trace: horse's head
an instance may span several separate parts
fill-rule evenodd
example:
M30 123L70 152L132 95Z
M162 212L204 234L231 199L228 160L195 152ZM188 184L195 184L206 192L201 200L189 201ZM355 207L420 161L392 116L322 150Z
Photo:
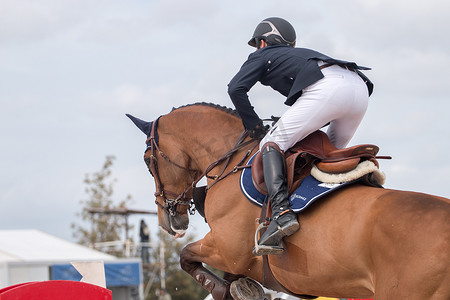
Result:
M189 217L188 215L191 204L192 194L191 188L193 183L199 175L199 171L192 169L191 165L191 159L185 153L174 136L170 135L159 137L157 129L159 121L159 117L155 122L147 122L127 114L127 115L133 122L147 137L147 147L144 154L144 160L155 181L156 192L155 193L158 210L158 218L159 226L172 235L176 237L183 237L189 225Z

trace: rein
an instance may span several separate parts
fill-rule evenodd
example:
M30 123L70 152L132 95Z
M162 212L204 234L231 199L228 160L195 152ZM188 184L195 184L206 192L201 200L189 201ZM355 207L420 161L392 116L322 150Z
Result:
M208 166L203 173L187 186L181 194L171 191L165 190L159 174L157 153L165 160L178 168L192 173L198 171L181 165L172 160L160 150L158 143L157 126L159 118L152 124L150 137L146 141L147 146L144 155L150 150L150 159L146 158L145 161L149 168L150 172L155 179L156 183L156 190L155 194L156 198L155 203L172 216L176 215L178 205L187 206L191 215L195 213L195 208L192 208L193 204L192 197L186 195L197 186L196 185L204 176L215 181L205 188L207 190L220 181L232 174L236 173L244 168L249 167L245 163L247 159L259 144L259 140L255 139L245 140L248 136L248 131L244 131L237 140L234 147ZM225 173L230 163L232 156L240 150L252 144L252 147L246 152L244 156L229 172ZM218 175L212 176L208 174L222 162L225 162L223 169ZM158 197L164 198L164 205L158 201Z

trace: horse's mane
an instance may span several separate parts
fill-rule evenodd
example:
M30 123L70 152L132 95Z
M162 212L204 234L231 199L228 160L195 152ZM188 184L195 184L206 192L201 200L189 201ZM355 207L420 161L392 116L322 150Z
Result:
M198 102L198 103L189 104L181 106L176 108L174 107L172 108L172 112L179 109L187 107L196 106L205 106L220 110L229 114L236 117L240 117L239 116L236 110L223 106L217 104L211 103L202 102Z

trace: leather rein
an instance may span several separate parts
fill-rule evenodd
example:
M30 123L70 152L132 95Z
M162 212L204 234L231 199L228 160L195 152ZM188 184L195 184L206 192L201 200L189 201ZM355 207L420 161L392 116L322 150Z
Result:
M176 216L178 205L185 206L191 215L195 213L195 209L192 197L187 194L195 188L197 184L204 176L215 181L205 188L207 190L220 181L232 174L236 173L244 168L249 166L244 164L253 151L259 144L259 140L255 139L245 140L249 136L248 131L244 131L238 138L234 147L208 166L203 173L199 176L179 194L165 189L159 174L158 155L163 159L178 168L193 173L198 173L198 171L181 165L172 160L160 150L158 143L157 126L159 118L152 124L150 137L146 141L147 147L143 156L150 150L150 157L144 159L156 183L156 190L155 194L156 198L155 203L172 216ZM236 152L252 144L250 149L246 151L243 158L233 167L231 171L225 172L229 165L232 157ZM216 167L225 161L223 168L219 174L212 176L208 174ZM158 202L158 197L163 198L163 203Z

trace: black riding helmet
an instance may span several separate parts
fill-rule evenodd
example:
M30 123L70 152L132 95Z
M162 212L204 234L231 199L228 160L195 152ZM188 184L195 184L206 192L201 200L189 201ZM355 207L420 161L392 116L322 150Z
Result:
M263 40L270 45L279 44L284 44L295 48L296 39L296 35L295 31L293 27L290 23L283 19L278 17L272 17L265 19L257 25L252 37L248 43L250 46L254 47L259 48L260 40Z

